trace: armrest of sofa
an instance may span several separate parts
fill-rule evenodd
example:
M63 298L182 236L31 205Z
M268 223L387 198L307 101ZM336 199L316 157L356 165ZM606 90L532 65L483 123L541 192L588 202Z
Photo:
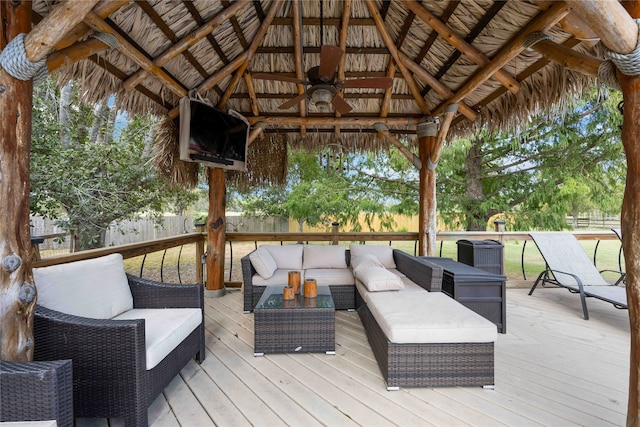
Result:
M241 264L243 276L243 293L244 291L243 310L245 312L251 312L253 309L253 291L252 278L257 272L253 266L250 259L250 253L241 258Z
M393 254L397 269L404 274L411 280L426 290L433 292L437 292L441 291L442 285L443 268L427 260L410 255L398 249L394 249Z
M127 277L134 301L134 308L200 308L204 310L204 287L200 284L170 284L137 277L127 273Z

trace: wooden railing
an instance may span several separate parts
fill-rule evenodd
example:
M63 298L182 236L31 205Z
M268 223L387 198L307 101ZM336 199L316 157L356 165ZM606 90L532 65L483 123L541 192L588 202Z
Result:
M196 255L195 266L197 279L201 283L203 278L201 257L204 253L204 245L207 233L201 232L195 232L166 238L143 242L109 247L49 257L32 262L33 267L42 267L97 257L114 253L120 253L126 259L191 244L196 244ZM414 241L414 254L416 253L418 233L414 232L361 232L293 233L259 233L227 232L226 237L233 266L233 242L253 242L257 248L258 243L272 242L331 242L335 244L342 242L385 242ZM511 240L524 241L523 252L527 241L531 239L527 232L447 232L438 232L436 239L442 243L446 241L457 241L461 239L474 240L482 240L489 239L503 242ZM576 231L572 233L580 240L618 240L617 236L612 231Z

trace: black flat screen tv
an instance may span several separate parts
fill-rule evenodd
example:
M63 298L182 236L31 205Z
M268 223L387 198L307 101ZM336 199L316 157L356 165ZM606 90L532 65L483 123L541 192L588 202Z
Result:
M243 116L232 110L226 113L197 100L185 96L180 103L180 159L185 161L202 163L210 167L246 171L246 157L249 135L249 123Z

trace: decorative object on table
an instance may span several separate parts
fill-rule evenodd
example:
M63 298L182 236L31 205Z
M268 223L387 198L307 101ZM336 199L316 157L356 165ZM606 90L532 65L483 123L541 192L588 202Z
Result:
M304 297L307 298L316 298L317 296L317 283L315 279L306 279L304 283Z
M286 300L293 300L295 297L295 290L293 287L289 286L283 288L283 299Z
M290 271L288 274L288 286L294 288L296 296L300 294L301 280L301 275L300 271Z

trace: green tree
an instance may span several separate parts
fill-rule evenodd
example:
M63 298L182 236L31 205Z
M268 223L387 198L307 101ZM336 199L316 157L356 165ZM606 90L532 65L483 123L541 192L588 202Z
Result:
M182 191L171 188L158 177L149 163L149 148L153 134L152 130L157 120L151 116L129 118L124 125L117 125L117 111L106 103L92 108L79 100L77 89L71 85L60 90L51 80L35 89L31 162L31 190L30 207L32 213L55 219L73 235L73 249L80 250L104 246L105 232L111 223L146 215L157 218L173 206L180 209L189 204L189 197Z
M380 219L383 229L388 229L394 224L379 194L368 191L356 177L351 165L357 155L335 154L325 151L318 153L307 153L303 151L290 151L287 183L284 187L258 188L250 189L250 193L240 195L240 204L245 214L255 216L285 216L297 220L300 231L305 223L311 226L327 226L336 221L352 231L361 231L362 227L359 220L360 215L364 215L365 227L374 232L374 218Z
M565 215L595 208L604 213L619 212L624 185L625 161L619 133L622 119L617 107L621 98L619 92L611 92L605 100L594 90L573 105L563 114L546 113L531 118L526 129L512 132L492 133L485 129L467 139L459 139L444 148L437 170L437 192L438 210L441 217L452 229L485 230L489 219L495 214L506 214L510 225L515 229L529 229L534 228L559 229L566 228ZM370 184L371 191L381 191L394 201L390 206L397 213L417 213L419 192L417 172L404 157L392 153L384 156L370 156L360 169L360 175L375 179L375 184Z

